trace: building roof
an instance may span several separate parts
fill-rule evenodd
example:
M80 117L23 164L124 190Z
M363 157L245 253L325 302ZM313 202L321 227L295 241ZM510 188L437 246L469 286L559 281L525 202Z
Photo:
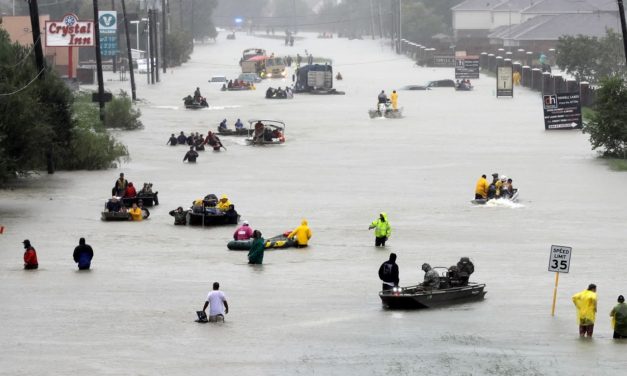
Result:
M546 40L557 41L561 36L568 35L574 36L581 35L596 37L602 37L606 35L606 29L610 29L619 30L619 19L616 13L589 13L585 14L571 14L543 15L535 17L511 28L511 30L498 28L487 37L494 39L502 39L524 41L542 41Z
M524 9L521 13L526 14L551 14L574 13L592 13L596 8L591 4L589 0L544 0L535 3L535 4Z
M493 11L502 12L516 11L517 12L521 11L533 5L544 0L510 0L502 3L496 6L492 9Z
M492 9L496 6L500 5L502 3L507 2L507 0L467 0L451 8L452 11L487 11Z

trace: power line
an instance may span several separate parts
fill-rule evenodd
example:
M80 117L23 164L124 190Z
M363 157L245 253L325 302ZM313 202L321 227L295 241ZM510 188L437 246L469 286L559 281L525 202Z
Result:
M15 91L8 93L0 93L0 96L10 96L18 93L24 90L30 86L44 71L46 69L41 69L37 75L27 84L23 87Z
M19 65L20 65L30 56L34 49L37 42L37 40L32 46L29 52L19 61L16 64L12 65L2 65L2 68L13 68ZM40 39L39 37L38 40Z

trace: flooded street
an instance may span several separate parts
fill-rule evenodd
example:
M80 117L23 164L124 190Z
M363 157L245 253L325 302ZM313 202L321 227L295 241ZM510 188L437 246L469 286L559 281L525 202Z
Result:
M57 374L158 375L196 375L213 373L250 375L623 375L627 345L613 343L609 315L618 295L627 293L625 240L627 174L610 171L590 150L588 139L578 131L544 132L540 94L519 88L512 99L495 99L495 78L482 75L473 92L456 92L452 88L398 92L405 118L396 120L370 120L367 111L375 106L377 93L434 79L453 78L453 68L419 68L377 40L317 39L312 33L288 48L283 41L240 35L233 42L220 35L217 44L197 45L190 62L163 75L160 84L148 86L144 75L137 77L144 130L115 133L128 147L132 159L116 170L45 173L0 193L0 224L6 228L0 239L0 375ZM267 80L248 92L220 92L220 85L207 82L213 74L236 78L241 51L255 46L280 55L300 53L329 58L345 79L334 83L346 96L296 95L293 100L264 100L266 87L291 84L291 80ZM381 308L377 270L392 250L398 254L401 286L422 281L421 263L448 267L467 255L477 268L471 279L488 284L485 301L429 310L391 311ZM227 194L243 218L267 238L295 228L305 217L314 233L309 248L266 251L262 267L247 266L246 252L226 251L235 226L204 228L174 226L168 211L209 194ZM227 152L201 152L196 166L181 163L187 147L165 146L171 133L213 130L222 120L275 119L286 122L286 144L274 147L247 147L242 138L222 137ZM136 185L152 181L161 201L144 222L102 222L99 214L120 171ZM472 206L476 179L494 172L507 175L520 190L520 206ZM593 341L580 341L571 296L591 283L598 284L599 305ZM215 280L219 281L231 308L224 325L199 325L193 322ZM573 247L570 273L561 275L555 318L550 315L554 275L546 270L551 243ZM388 213L393 232L385 250L374 248L374 233L367 228L382 210ZM77 272L71 253L82 235L94 249L93 271ZM29 239L38 252L40 270L33 272L22 271L23 239ZM211 108L186 111L181 100L199 86ZM111 73L105 75L107 90L129 90L130 85Z

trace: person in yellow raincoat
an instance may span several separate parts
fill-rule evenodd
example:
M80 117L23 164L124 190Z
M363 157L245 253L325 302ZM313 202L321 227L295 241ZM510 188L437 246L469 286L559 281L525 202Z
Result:
M369 229L375 229L375 245L376 247L380 246L385 247L385 243L391 235L391 226L388 220L386 212L381 212L378 219L375 220L370 224Z
M521 78L521 74L517 71L513 73L513 81L514 85L519 86L520 84Z
M217 209L222 210L220 211L225 211L229 210L230 205L232 205L227 196L223 194L217 204Z
M489 184L486 178L486 174L483 174L476 184L475 195L475 199L487 199Z
M128 212L130 214L131 218L131 220L136 221L142 221L143 219L143 214L141 208L139 208L135 202L134 204L133 202L132 207Z
M597 303L596 284L590 284L587 289L573 295L572 299L577 311L577 318L579 326L579 331L580 337L586 337L584 336L592 337L597 307Z
M398 108L398 95L396 91L394 90L390 96L390 98L393 110L397 110Z
M307 247L309 239L312 237L312 233L308 225L308 221L303 219L300 226L299 226L288 235L288 239L296 238L297 246L299 248Z

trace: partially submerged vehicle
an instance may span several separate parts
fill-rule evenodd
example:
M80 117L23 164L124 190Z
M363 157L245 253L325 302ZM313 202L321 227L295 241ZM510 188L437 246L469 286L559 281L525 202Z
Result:
M246 143L250 145L266 145L283 144L285 141L285 128L286 126L284 122L275 120L270 120L254 119L248 121L249 125L249 137L246 138Z
M297 245L296 241L292 239L288 239L287 235L289 235L290 231L265 240L265 249L281 249L285 248L294 247ZM247 251L251 249L252 243L252 239L248 240L233 240L228 243L227 246L228 249L234 251Z
M228 82L226 76L212 76L210 80L207 82L214 83L223 83L221 84Z
M338 91L333 88L333 74L332 65L313 64L302 66L296 71L296 82L294 85L294 93L307 93L321 95L344 95L344 92Z
M370 109L368 112L371 119L378 118L384 118L395 119L402 118L402 113L403 109L402 107L395 110L388 104L378 103L378 109Z
M256 73L242 73L238 76L238 80L244 82L251 83L258 83L262 81L261 77Z
M424 84L419 84L407 85L401 88L404 90L431 90L432 88L447 87L457 87L454 81L450 79L444 79L442 80L438 80L430 81Z
M480 205L484 205L490 201L493 200L504 200L512 202L517 202L518 200L519 194L519 190L516 188L514 188L511 197L499 197L484 199L475 199L471 200L472 205L473 204Z

